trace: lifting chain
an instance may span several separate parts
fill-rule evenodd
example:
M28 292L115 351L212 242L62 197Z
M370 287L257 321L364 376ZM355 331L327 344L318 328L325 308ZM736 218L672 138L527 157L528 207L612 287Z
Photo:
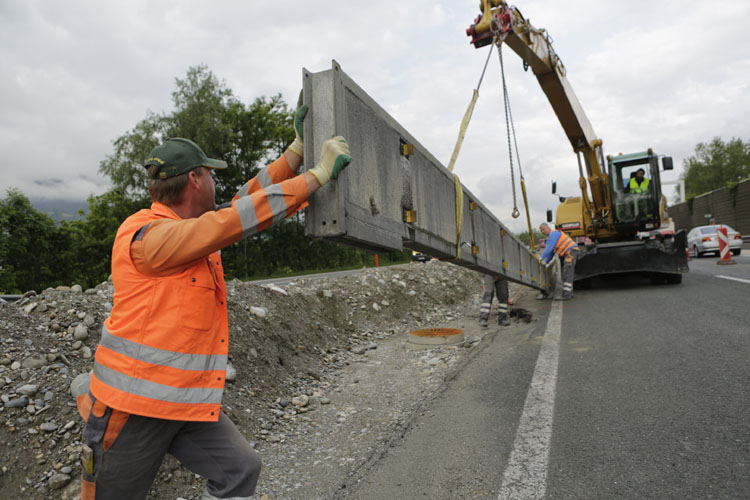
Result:
M502 43L498 47L498 51L501 70L504 102L506 127L508 143L510 168L512 186L513 200L513 207L512 217L517 218L521 215L517 207L517 199L514 174L513 161L513 146L515 146L516 155L521 181L524 179L521 168L520 158L518 154L518 150L512 115L505 77L504 66L502 51ZM511 140L512 133L512 142Z

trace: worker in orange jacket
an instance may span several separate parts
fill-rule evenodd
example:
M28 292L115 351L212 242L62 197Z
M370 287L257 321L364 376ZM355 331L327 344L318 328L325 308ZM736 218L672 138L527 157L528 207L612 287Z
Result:
M563 287L561 300L569 300L573 298L573 289L574 283L575 267L579 254L579 247L572 238L565 233L559 230L552 230L548 223L541 223L540 230L547 239L545 249L540 259L548 264L556 253L562 260L562 275ZM538 298L546 297L546 293L542 292Z
M82 499L145 499L166 452L178 458L188 469L208 479L203 499L252 497L262 465L259 456L221 409L228 351L227 294L219 249L257 233L302 209L311 193L337 176L351 161L347 142L339 136L323 142L320 163L302 174L297 173L303 159L302 122L308 108L300 105L295 116L296 139L283 154L242 187L230 203L216 206L213 173L228 166L224 161L208 158L198 145L188 139L172 138L155 148L145 161L153 205L128 217L118 229L112 252L112 278L115 291L111 315L104 323L88 392L78 397L78 409L85 420L83 456Z

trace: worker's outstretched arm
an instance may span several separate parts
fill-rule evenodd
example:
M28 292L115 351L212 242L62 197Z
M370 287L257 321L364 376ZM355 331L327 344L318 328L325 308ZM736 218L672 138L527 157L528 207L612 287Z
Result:
M179 272L191 266L196 261L220 249L263 230L297 212L315 190L336 177L351 161L347 143L341 136L323 142L320 162L311 170L279 183L258 189L250 194L236 199L215 211L205 213L197 218L177 220L173 219L161 219L150 223L139 231L131 244L131 256L137 269L144 274L162 276Z

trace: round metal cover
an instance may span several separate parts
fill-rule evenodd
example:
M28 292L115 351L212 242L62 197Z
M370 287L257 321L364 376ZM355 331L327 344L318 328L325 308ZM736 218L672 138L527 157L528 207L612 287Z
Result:
M427 328L413 331L409 333L407 343L414 346L427 347L432 347L444 345L454 345L461 344L465 341L464 331L460 329L442 328Z

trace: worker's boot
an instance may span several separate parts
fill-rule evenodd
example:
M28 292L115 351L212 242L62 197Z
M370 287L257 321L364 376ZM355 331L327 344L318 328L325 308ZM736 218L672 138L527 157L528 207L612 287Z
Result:
M508 326L510 325L510 321L507 314L503 313L502 313L498 315L498 324L501 326Z
M479 326L482 327L488 327L488 320L485 318L480 318L479 322Z
M541 292L536 296L536 300L541 300L548 299L549 297L549 295L545 292Z

